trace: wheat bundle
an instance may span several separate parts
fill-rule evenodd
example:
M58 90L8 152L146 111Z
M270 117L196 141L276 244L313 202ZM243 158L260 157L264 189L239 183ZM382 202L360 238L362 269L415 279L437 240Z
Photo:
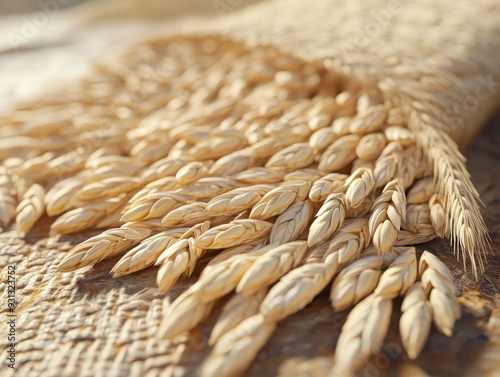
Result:
M450 1L407 3L377 1L369 6L390 17L361 47L351 33L374 18L365 2L320 1L316 2L275 0L197 27L180 23L184 31L145 41L95 66L90 73L68 86L47 91L41 98L20 104L1 118L0 226L7 228L14 219L21 234L26 234L44 213L54 218L50 231L56 234L75 234L92 228L105 230L74 247L61 261L57 270L65 272L93 265L111 256L122 256L111 272L117 277L158 265L157 283L162 292L172 287L179 278L191 276L201 257L212 258L195 284L178 297L163 320L158 334L169 339L200 324L221 297L236 292L226 305L209 342L216 345L201 371L206 376L234 375L245 370L272 334L277 322L302 309L333 281L331 299L334 311L354 307L343 328L335 358L338 373L352 372L381 348L395 297L404 296L400 325L403 342L411 359L418 356L432 324L449 337L459 313L452 278L444 265L428 251L421 256L419 269L414 245L440 237L449 239L457 253L476 275L481 273L490 240L477 204L478 195L471 182L458 146L465 147L500 103L500 97L494 90L500 77L499 6L490 0L466 1L459 7ZM478 106L464 111L464 98L477 99ZM480 102L477 87L486 80L494 86L482 88ZM481 23L468 22L473 14L481 18ZM418 31L410 33L415 21L419 17Z

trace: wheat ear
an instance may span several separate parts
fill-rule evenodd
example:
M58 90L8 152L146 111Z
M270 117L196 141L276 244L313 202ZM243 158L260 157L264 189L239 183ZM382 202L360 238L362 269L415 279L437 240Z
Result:
M350 313L341 331L336 348L334 373L340 375L354 371L358 368L373 354L378 353L388 330L392 308L392 300L399 295L404 294L415 281L417 274L416 255L414 247L403 249L401 253L381 276L374 292L354 307Z
M132 273L146 268L154 264L163 251L179 239L189 228L186 227L182 228L175 228L161 232L144 240L139 244L127 252L116 264L111 271L114 277L117 277Z
M16 222L18 231L21 235L25 235L33 226L39 218L43 215L45 208L45 203L44 198L46 191L40 184L33 184L26 192L23 197L23 199L18 205L16 209Z
M309 198L314 202L321 202L325 200L331 194L338 192L344 192L346 188L345 186L345 182L348 177L347 175L338 173L331 173L317 180L313 183L311 188L309 192Z
M369 223L370 233L373 239L373 243L379 254L383 255L389 251L396 241L402 223L405 219L406 215L406 206L405 193L398 180L392 180L384 188L381 194L375 201L373 205L372 212Z
M17 204L17 200L14 194L14 188L11 179L6 175L0 175L0 232L6 227L10 224L15 215Z
M246 319L219 339L211 353L205 361L202 367L201 374L202 377L228 377L238 375L246 369L247 369L256 356L258 352L265 344L271 336L276 326L276 322L271 321L267 321L265 317L260 314L256 314Z
M89 239L74 247L62 260L58 266L58 271L63 272L69 272L86 266L93 265L108 257L116 255L148 237L151 233L151 229L146 225L127 223L119 228L111 229Z
M225 334L230 331L248 318L258 313L260 305L268 291L268 288L262 288L250 294L239 293L234 294L224 306L220 315L211 333L208 343L209 345L213 345Z
M431 305L433 321L438 330L447 336L451 336L455 322L460 316L460 307L456 295L457 291L453 281L453 278L447 267L434 255L425 250L420 259L419 270L421 277L422 287L426 294Z
M426 342L432 325L432 311L431 306L427 299L424 291L420 282L416 282L406 293L401 308L402 314L399 325L401 338L408 355L412 360L416 359L420 353Z
M324 242L325 241L340 228L345 218L346 208L346 199L344 194L330 194L327 198L317 213L313 222L310 227L307 242L309 247L311 247Z

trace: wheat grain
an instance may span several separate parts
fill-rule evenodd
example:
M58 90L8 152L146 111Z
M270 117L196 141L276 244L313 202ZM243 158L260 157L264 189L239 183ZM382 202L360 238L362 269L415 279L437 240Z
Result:
M308 246L311 247L316 245L325 241L340 228L345 218L346 206L346 199L344 194L330 194L314 217L316 217L310 227L307 242Z
M356 158L355 150L360 138L358 135L347 135L339 138L328 147L319 158L318 169L330 172L338 171L350 163Z
M397 239L398 232L401 228L401 223L406 219L406 204L404 191L400 185L398 179L388 183L384 188L380 196L375 201L373 205L372 212L369 223L370 233L372 237L374 245L381 256L388 252Z
M202 162L194 161L190 162L180 169L178 171L176 174L176 179L180 185L185 185L193 182L201 178L205 177L209 175L209 168L213 161L208 161Z
M383 264L383 258L376 256L369 256L358 260L343 269L333 282L330 294L330 298L333 308L337 311L341 311L355 305L374 291L378 283L382 273L381 269Z
M246 219L242 220L235 220L227 224L217 226L204 233L196 239L195 246L206 249L212 249L225 248L242 244L254 240L258 239L269 234L273 224L265 221L252 219Z
M353 372L367 360L370 355L378 353L388 330L392 308L392 299L399 295L404 294L415 281L417 274L415 248L407 248L402 250L400 255L392 262L388 269L382 273L374 293L363 300L351 311L341 331L338 341L335 356L335 375L341 375L347 372Z
M268 192L276 186L263 184L261 185L256 185L239 188L230 191L214 198L207 204L206 209L207 214L211 216L224 215L232 215L251 208Z
M202 320L202 316L192 316L185 318L181 312L197 311L235 289L241 278L259 256L267 252L273 246L268 246L243 254L233 255L226 259L219 262L212 267L210 271L201 275L198 281L191 286L172 303L167 314L161 324L159 329L160 335L165 338L171 338L185 331L193 328Z
M175 191L177 193L183 195L190 196L196 199L211 198L215 196L220 195L226 192L241 186L242 185L232 179L225 178L219 177L205 177L207 178L202 178L193 183L183 186Z
M138 221L162 217L174 210L180 207L191 200L191 197L180 195L170 192L159 192L145 196L134 201L130 201L127 205L128 210L124 212L120 220L122 222L127 222Z
M348 209L358 207L372 191L374 189L375 183L373 173L371 169L364 168L360 168L355 171L346 179L345 184L347 188L345 195L345 204Z
M387 117L387 110L384 105L375 105L368 108L365 112L357 114L353 119L350 125L349 129L350 133L355 134L367 134L376 131L381 128L385 121Z
M282 185L273 189L264 195L252 209L250 214L250 218L264 220L274 216L279 215L285 211L291 204L297 200L304 200L306 197L311 186L309 182L299 182L288 182Z
M51 226L51 231L60 234L69 234L78 232L92 227L99 223L104 217L108 216L121 207L126 200L125 198L113 198L102 202L97 202L85 205L79 208L71 210L58 217L55 222Z
M285 182L290 181L307 181L312 183L318 180L323 177L326 173L316 169L308 168L303 169L299 169L289 173L285 175L283 179Z
M259 351L269 339L276 327L276 323L267 321L262 315L257 314L246 319L237 326L223 336L216 344L214 349L205 362L202 367L201 376L206 377L216 376L219 377L225 377L234 376L239 374L249 367Z
M16 216L16 224L19 233L23 236L30 230L39 218L43 215L45 207L44 197L45 195L45 190L40 184L33 184L26 192L23 197L23 199L17 206L15 210Z
M417 181L413 185L410 189L407 194L407 202L410 206L410 204L415 204L428 203L431 197L435 192L432 178L425 178Z
M256 162L258 157L253 152L253 148L245 148L245 149L238 151L233 152L227 155L220 158L211 166L209 170L209 174L213 176L225 176L241 172L251 167Z
M161 232L144 240L139 244L127 252L115 265L111 271L114 277L117 277L132 273L146 268L154 264L159 256L166 249L180 238L189 228L183 227L185 228L176 228Z
M309 145L317 152L322 152L331 144L338 138L338 134L330 127L320 129L313 133L309 139Z
M415 143L415 136L412 131L407 128L402 127L398 126L391 126L386 128L385 128L384 132L387 140L392 141L396 141L400 143L404 147L410 146Z
M430 332L432 321L432 310L423 290L420 282L415 282L406 293L404 300L401 307L402 315L400 319L399 326L402 341L405 348L410 359L415 360L420 353L426 342Z
M292 269L297 266L302 259L307 249L307 243L303 241L296 241L280 245L271 249L264 254L257 258L250 268L243 275L236 288L236 292L248 295L253 294L263 287L269 286Z
M209 345L213 345L225 334L230 331L248 318L258 313L260 305L268 291L267 288L262 288L251 294L250 295L241 293L235 294L230 298L224 306L220 315L211 333L208 343Z
M14 187L12 181L8 175L1 174L0 177L0 232L6 227L10 224L15 215L17 205L17 201L14 195Z
M114 178L109 178L83 186L75 195L74 199L75 199L81 202L90 202L96 200L103 200L115 197L123 193L129 192L139 187L141 183L139 179L130 177L112 177Z
M255 167L243 171L239 173L233 174L229 177L236 181L244 184L253 185L271 183L277 183L282 181L286 172L260 167Z
M339 117L333 121L331 127L335 134L339 136L344 136L349 134L350 133L349 129L352 121L352 117L342 116L340 117Z
M373 173L375 178L375 187L377 188L381 187L385 185L394 178L397 172L401 159L403 155L403 148L400 143L396 142L391 142L385 147L380 156L376 161Z
M430 303L432 310L432 315L434 324L439 331L447 336L451 336L455 322L460 316L460 307L456 298L456 288L453 282L453 278L447 267L435 256L425 250L420 259L419 270L423 289Z
M78 204L73 201L75 194L85 185L85 178L70 177L57 183L48 190L45 196L46 211L49 216L54 216L59 215L73 208Z
M280 215L276 219L270 233L269 240L270 243L278 244L282 244L293 241L299 237L307 228L313 215L313 207L310 200L296 202L292 205Z
M277 169L283 169L286 171L291 171L306 167L314 161L314 150L310 147L308 143L297 143L283 149L272 156L267 162L265 166L268 168Z
M379 157L380 154L387 144L387 140L383 133L377 132L373 133L370 133L362 137L359 142L356 148L356 154L360 159L368 161L374 160Z
M348 176L344 174L335 173L331 173L319 179L313 183L309 193L309 198L314 202L321 202L325 200L331 194L338 192L344 192L346 189L345 182Z
M74 247L62 260L58 266L58 271L63 272L69 272L87 266L95 264L106 258L117 254L123 251L146 238L152 233L148 226L140 226L140 223L132 224L125 224L119 228L111 229L89 239Z
M442 198L437 194L433 194L429 200L430 218L433 227L438 237L444 238L448 234L447 225L447 220Z
M154 162L143 171L141 172L139 177L143 182L148 183L158 180L162 178L174 176L182 167L189 163L189 159L167 157Z

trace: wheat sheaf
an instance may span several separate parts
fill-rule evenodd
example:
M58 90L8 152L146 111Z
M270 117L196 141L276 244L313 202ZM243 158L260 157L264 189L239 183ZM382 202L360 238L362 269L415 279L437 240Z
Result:
M448 237L469 260L475 274L481 269L488 243L487 232L477 208L477 198L453 143L441 154L441 146L423 145L415 132L425 125L434 141L444 134L437 128L431 128L415 109L409 111L375 86L368 86L333 71L319 61L307 62L270 46L247 47L223 38L180 37L144 43L108 65L102 64L72 86L51 91L34 102L26 102L2 118L0 189L0 225L6 229L14 219L20 234L27 234L43 213L54 219L51 229L54 234L80 233L88 229L103 229L102 233L83 241L62 258L57 270L67 272L93 265L111 256L122 256L111 271L117 277L156 265L158 287L163 293L184 277L192 275L201 257L210 259L197 281L172 304L157 334L170 339L198 325L222 297L230 295L209 341L214 347L201 369L203 376L235 376L247 369L273 332L278 322L307 306L322 290L331 286L332 311L352 308L340 336L335 358L338 373L353 372L381 348L396 296L404 296L400 328L404 346L412 359L419 355L432 325L449 337L460 314L452 277L444 264L427 251L419 259L415 245L440 237Z

